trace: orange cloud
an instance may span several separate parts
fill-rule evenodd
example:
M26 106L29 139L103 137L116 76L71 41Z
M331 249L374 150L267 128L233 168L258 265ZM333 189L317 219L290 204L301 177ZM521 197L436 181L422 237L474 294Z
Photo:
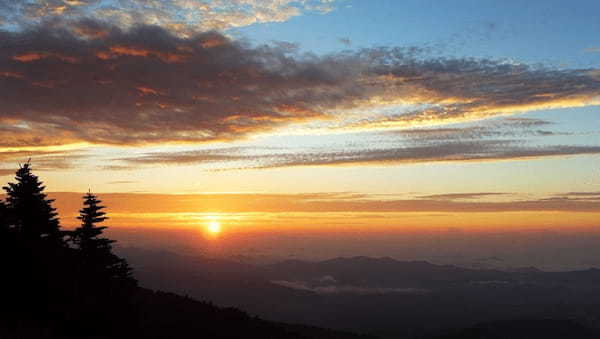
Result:
M73 64L78 62L78 59L74 57L56 53L48 52L29 52L31 53L26 53L18 55L13 56L13 60L25 63L36 61L43 59L50 58L56 58L65 62L71 63Z
M141 93L139 94L143 96L146 95L162 95L165 93L162 93L152 88L148 87L141 86L135 88Z
M204 48L212 48L224 45L227 43L227 39L221 36L215 36L200 42L200 45Z
M80 27L75 27L73 28L74 32L79 35L90 39L103 39L109 36L109 30L100 30L94 29L90 27L84 26L78 26Z
M32 85L39 87L50 88L55 88L58 84L58 82L50 80L46 81L40 81L32 82Z
M187 58L187 56L180 54L151 50L137 47L129 46L111 46L108 51L101 51L96 53L96 56L101 59L106 60L118 57L119 56L125 56L144 57L153 56L161 60L166 63L179 63L184 62Z
M14 60L22 62L30 62L42 59L48 57L46 54L40 53L29 53L27 54L17 55L13 57Z
M151 51L144 49L126 46L114 46L110 48L110 52L116 54L120 55L135 56L140 56L145 57L151 54Z
M306 117L304 118L313 117L323 117L323 114L316 111L316 110L305 108L309 105L304 106L287 104L283 104L276 107L276 109L280 111L291 115L295 117Z
M24 78L23 74L15 72L0 72L0 76L7 78L11 78L22 79Z

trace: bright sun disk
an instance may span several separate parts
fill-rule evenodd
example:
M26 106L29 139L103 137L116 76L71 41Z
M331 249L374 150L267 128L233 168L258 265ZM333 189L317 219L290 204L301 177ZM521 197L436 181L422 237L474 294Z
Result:
M210 221L208 224L207 229L210 233L215 234L216 234L220 233L221 229L221 226L219 222L217 221Z

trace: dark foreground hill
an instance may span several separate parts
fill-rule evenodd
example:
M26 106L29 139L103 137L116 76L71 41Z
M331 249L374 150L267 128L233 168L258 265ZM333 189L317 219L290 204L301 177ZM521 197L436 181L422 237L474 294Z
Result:
M514 320L500 321L480 324L469 328L453 331L430 338L431 339L563 339L567 338L572 339L595 339L600 338L600 331L591 329L575 321L571 320L539 319L520 319Z
M372 337L308 326L279 323L266 321L250 315L236 308L226 308L218 307L208 302L203 302L171 293L155 292L145 289L140 289L137 299L138 306L141 311L141 329L139 338L258 338L331 339L368 339Z
M18 322L12 321L8 322L0 319L0 339L52 339L83 338L106 339L118 338L163 339L211 338L220 339L254 338L275 339L369 339L374 337L358 335L346 332L332 330L309 326L280 323L267 321L254 317L236 308L225 308L216 306L209 302L203 302L175 294L138 288L134 301L136 318L126 320L127 325L123 327L121 333L107 333L102 330L102 324L98 323L98 331L94 333L75 333L61 324L41 322L37 320L22 318Z

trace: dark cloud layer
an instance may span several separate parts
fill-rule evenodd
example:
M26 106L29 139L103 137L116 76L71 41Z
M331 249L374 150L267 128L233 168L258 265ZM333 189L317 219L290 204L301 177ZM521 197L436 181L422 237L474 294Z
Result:
M298 63L286 57L283 51L275 48L249 49L216 33L199 34L192 39L179 39L157 27L141 27L125 33L113 28L105 39L85 39L67 31L39 30L16 33L0 32L0 71L11 76L0 76L2 109L0 116L10 128L21 127L19 136L27 142L47 145L78 140L100 143L129 144L171 141L200 141L239 138L249 133L264 130L279 125L321 116L310 103L316 101L333 104L345 89L331 86L342 77L320 69L325 66L314 62Z
M426 59L417 48L375 48L320 57L296 54L283 44L252 47L214 32L199 33L187 38L176 36L159 27L139 26L127 30L88 20L65 25L51 22L22 31L0 31L0 135L1 145L57 145L82 141L86 142L122 145L169 142L199 142L237 139L299 122L333 119L345 109L367 108L402 103L428 104L427 108L395 116L356 122L341 128L388 128L473 119L549 107L569 107L589 104L600 94L600 83L589 70L555 70L491 60L467 59ZM465 147L450 144L446 148ZM395 150L396 155L405 151Z

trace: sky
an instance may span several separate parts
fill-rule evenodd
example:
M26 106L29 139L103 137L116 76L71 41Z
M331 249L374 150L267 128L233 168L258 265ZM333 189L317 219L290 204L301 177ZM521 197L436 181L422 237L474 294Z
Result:
M0 180L11 181L17 166L31 158L32 165L55 198L65 227L74 227L81 193L91 190L105 200L114 228L198 230L198 248L236 256L262 250L261 254L302 255L292 245L319 247L323 257L354 253L439 258L481 246L495 236L508 233L532 241L522 246L539 244L532 232L559 232L583 239L597 233L600 210L600 45L597 1L565 1L269 0L119 0L0 0ZM382 245L382 236L420 239L438 233L443 254L418 250L401 253ZM548 261L561 248L580 248L577 241L564 242L558 237L545 243ZM475 237L467 242L451 242L456 230ZM252 250L232 238L257 241ZM278 243L275 234L297 240ZM351 240L337 241L340 234L351 234ZM206 231L217 222L220 233ZM511 238L502 238L506 253ZM432 247L426 240L420 249Z

